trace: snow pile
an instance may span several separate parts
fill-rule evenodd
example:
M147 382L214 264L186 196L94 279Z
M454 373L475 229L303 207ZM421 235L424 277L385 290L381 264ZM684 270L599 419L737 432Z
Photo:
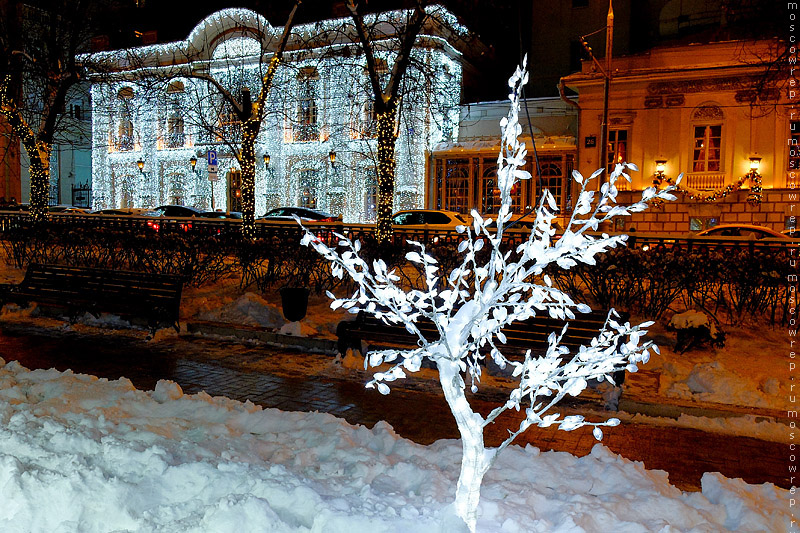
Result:
M330 415L314 413L286 413L201 394L186 396L175 382L160 382L152 393L136 390L127 379L110 381L53 370L29 371L17 364L0 362L0 498L0 531L53 532L147 531L194 532L286 532L367 533L398 531L413 533L454 532L449 506L459 468L460 442L444 440L425 447L397 437L388 425L379 422L372 430L352 426ZM644 470L642 465L612 455L601 444L581 459L568 454L510 447L487 474L479 509L479 532L735 531L754 532L786 530L788 522L788 492L769 485L751 486L713 474L703 476L703 493L683 493L667 484L666 472Z
M697 328L703 326L708 327L713 337L717 331L715 324L709 320L707 314L693 310L690 310L683 313L676 314L670 319L669 326L676 329L682 329Z
M771 402L765 398L765 394L758 390L751 381L743 379L740 375L735 374L726 369L723 364L718 361L695 364L686 378L678 379L674 378L680 373L677 367L668 363L664 367L664 371L673 376L665 393L669 397L736 405L760 407L771 407Z
M207 309L199 312L196 318L206 321L222 322L272 328L280 328L285 322L280 308L266 300L261 296L252 292L247 292L236 298L226 298L221 302L216 302Z

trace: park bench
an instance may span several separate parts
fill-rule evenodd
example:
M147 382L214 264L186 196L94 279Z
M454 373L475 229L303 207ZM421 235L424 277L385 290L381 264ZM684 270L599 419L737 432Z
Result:
M96 317L103 313L110 313L127 319L134 323L142 321L149 327L152 335L159 327L173 327L178 330L179 312L182 284L180 277L172 275L94 268L53 265L30 264L22 282L18 284L0 284L0 302L24 305L34 302L43 307L62 309L72 318L87 311Z
M565 323L570 325L561 341L561 345L566 346L573 355L581 345L589 345L603 326L608 315L608 310L596 310L589 313L576 313L576 318L568 320L556 319L545 316L538 316L509 324L502 330L506 337L505 344L495 341L507 359L521 361L529 348L533 354L544 354L548 345L548 338L551 332L560 333ZM337 326L338 350L343 356L349 348L363 353L368 350L384 348L416 348L418 338L407 331L403 324L388 324L361 310L354 321L343 321ZM426 338L438 338L438 333L434 324L427 320L419 320L417 326ZM490 356L485 358L489 373L497 375L510 375L510 366L503 370L499 369ZM621 385L624 380L624 370L614 374L614 379L617 385ZM628 313L621 313L618 322L628 320Z

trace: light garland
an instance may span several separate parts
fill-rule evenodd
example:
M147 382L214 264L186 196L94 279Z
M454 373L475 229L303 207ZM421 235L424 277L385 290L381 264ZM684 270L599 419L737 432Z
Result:
M232 131L241 133L242 211L260 214L272 208L299 204L299 170L318 169L317 208L341 216L346 223L368 222L371 217L364 204L369 188L366 169L378 166L383 153L389 153L387 145L381 148L378 136L352 135L353 125L366 124L363 109L371 94L367 89L362 56L340 57L329 52L342 44L333 42L329 47L318 46L302 57L286 53L283 60L288 66L277 69L264 104L254 111L263 118L257 135L250 134L245 123L231 126ZM217 208L228 208L223 158L234 164L229 148L197 125L215 119L218 108L212 104L218 97L206 81L181 77L185 91L154 101L147 99L145 82L95 80L92 87L92 174L94 208L117 207L121 200L119 182L129 180L138 187L136 201L142 204L148 199L167 204L174 180L183 179L188 201L205 209L212 186ZM423 208L425 184L426 155L436 143L454 140L458 134L459 106L462 69L457 57L443 46L430 47L418 40L402 107L392 121L391 133L396 136L396 152L390 153L395 183L395 198L384 203L384 212L392 211L395 206ZM257 90L264 80L259 74L261 56L243 57L242 50L256 50L255 43L239 42L227 50L237 57L227 59L226 49L216 48L208 73L228 89L245 85ZM303 67L315 67L319 73L317 103L320 140L297 142L292 138L300 81L296 74ZM132 151L115 151L114 147L120 116L118 91L127 85L135 89L130 104L130 118L134 125L135 142ZM164 109L179 109L184 120L186 145L173 148L159 147L157 140L170 114ZM188 162L193 155L202 161L208 149L218 150L220 181L209 184L201 163L193 173ZM241 21L254 20L250 11L226 10L226 17L250 14ZM387 50L376 53L391 68L395 55ZM272 157L269 169L254 163L266 152ZM146 161L147 179L140 175L134 163L139 159ZM336 171L329 166L328 152L337 152ZM151 69L134 70L130 77L147 76ZM431 71L422 72L415 65L426 65ZM217 26L199 24L214 32ZM217 36L209 34L208 43ZM250 199L246 191L255 191ZM242 162L252 158L252 165Z
M677 184L672 178L665 176L656 179L662 180L676 187L676 191L684 193L689 199L709 203L725 198L730 194L741 189L746 181L750 180L753 183L746 201L750 204L754 206L760 205L763 199L762 177L756 172L751 172L739 178L735 183L729 184L722 188L706 193ZM660 205L654 205L656 208Z
M9 95L11 80L10 75L6 75L0 85L0 113L4 116L14 132L20 139L29 157L30 189L30 215L35 222L40 222L46 220L48 215L50 168L49 167L51 144L38 140L30 127L21 114L14 99Z

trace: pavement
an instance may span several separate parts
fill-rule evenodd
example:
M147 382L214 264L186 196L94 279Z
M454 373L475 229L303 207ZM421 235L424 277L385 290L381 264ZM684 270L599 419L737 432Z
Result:
M147 341L141 332L107 334L88 328L43 326L37 321L22 322L0 323L0 356L7 361L17 360L25 367L66 369L112 379L128 377L138 389L151 390L160 378L177 382L188 395L202 391L285 411L323 412L369 427L384 419L399 435L425 445L439 439L458 439L457 428L435 382L430 379L406 379L387 396L364 388L368 373L343 367L334 357L335 341L284 336L248 327L196 322L187 325L187 333ZM667 471L670 483L683 490L699 490L703 472L717 472L755 484L769 482L789 489L787 445L745 437L716 434L695 429L624 422L620 426L604 429L603 444L615 453L634 461L641 461L645 468ZM777 414L746 408L700 405L661 405L644 397L648 378L644 373L624 394L619 408L632 413L641 412L657 416L675 416L692 409L697 416L734 416L745 412L767 417ZM557 450L583 457L596 443L589 427L567 432L533 427L514 441L520 445L530 444L542 450ZM586 399L575 399L563 407L563 413L581 412L591 419L606 418L599 396L590 394ZM521 416L512 410L487 429L486 444L497 446ZM492 389L471 396L470 401L484 415L503 401L502 391Z

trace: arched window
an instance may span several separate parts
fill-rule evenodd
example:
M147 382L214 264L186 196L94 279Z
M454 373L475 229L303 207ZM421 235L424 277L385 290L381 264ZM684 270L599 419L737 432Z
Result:
M710 104L701 106L695 109L692 115L693 141L692 164L692 172L722 172L722 148L724 115L720 107L716 105Z

